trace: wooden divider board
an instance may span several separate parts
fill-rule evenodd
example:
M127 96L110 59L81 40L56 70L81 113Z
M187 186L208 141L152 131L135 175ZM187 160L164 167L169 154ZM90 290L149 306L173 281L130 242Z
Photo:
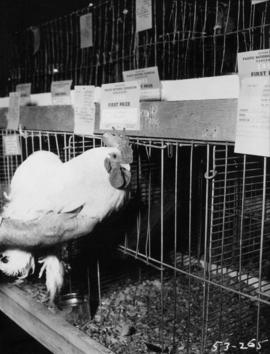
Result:
M63 318L56 314L54 314L43 305L35 301L31 298L23 291L16 286L12 285L8 285L1 284L0 291L0 310L3 312L33 337L51 351L56 354L65 354L69 353L78 354L112 354L112 352L95 341L78 329L66 322Z
M143 137L178 139L184 139L210 141L227 141L234 142L237 116L237 99L212 99L214 100L169 101L141 102L141 129L138 131L127 131L127 135ZM29 106L21 107L21 127L30 130L41 130L54 131L73 132L74 128L74 113L73 106L70 105L66 106ZM6 128L7 119L6 121L7 108L0 108L0 128ZM99 129L99 105L97 104L96 114L95 133L102 133L103 131Z

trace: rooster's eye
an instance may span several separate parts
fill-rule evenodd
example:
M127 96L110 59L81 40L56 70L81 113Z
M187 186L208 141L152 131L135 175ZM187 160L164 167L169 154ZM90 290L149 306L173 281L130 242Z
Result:
M114 159L118 158L117 157L117 156L114 152L112 155L113 160Z

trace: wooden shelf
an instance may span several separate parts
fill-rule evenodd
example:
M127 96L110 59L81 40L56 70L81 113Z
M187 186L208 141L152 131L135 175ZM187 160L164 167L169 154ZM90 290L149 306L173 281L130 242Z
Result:
M21 327L25 331L28 333L53 353L58 354L112 354L112 352L95 341L78 329L68 323L59 315L53 313L43 305L30 298L25 292L14 285L6 284L7 285L1 284L0 289L0 310Z
M141 118L140 122L141 128L139 131L127 131L127 134L131 136L176 139L186 139L204 141L235 141L235 131L237 115L237 99L215 99L203 100L181 101L163 101L141 102ZM73 106L68 105L66 106L29 106L21 107L21 116L20 121L22 128L30 130L69 132L74 132L74 113ZM6 121L7 108L0 108L0 128L6 128L7 120ZM103 131L99 129L99 106L97 103L95 129L95 133L102 133Z

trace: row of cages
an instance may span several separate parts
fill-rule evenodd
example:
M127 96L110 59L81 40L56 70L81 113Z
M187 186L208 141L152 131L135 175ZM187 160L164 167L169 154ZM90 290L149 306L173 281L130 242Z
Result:
M270 331L268 322L270 311L270 193L270 164L266 157L236 154L232 143L227 143L130 137L135 161L131 165L132 178L129 190L129 202L119 215L101 224L91 237L70 242L65 248L71 269L67 275L63 294L79 291L89 298L89 318L71 319L77 326L116 353L145 353L149 351L168 353L183 353L238 352L242 349L252 352L269 353ZM0 152L0 168L1 196L7 191L11 179L17 167L32 153L39 150L48 150L54 152L65 162L89 149L102 146L102 136L78 136L70 133L43 131L22 131L18 132L1 130L0 138L10 134L19 134L22 156L5 156L2 146ZM127 323L130 332L122 334ZM1 208L5 201L1 198Z
M18 83L32 82L32 93L50 92L51 81L72 79L74 85L92 85L99 86L105 83L122 81L122 71L157 66L161 80L182 79L230 74L237 72L237 53L242 52L270 48L270 28L269 17L270 9L268 1L259 1L255 6L251 0L153 0L147 2L145 9L150 11L152 15L151 28L140 32L136 32L136 0L108 0L91 2L88 7L42 24L38 27L31 27L24 31L11 36L7 48L9 68L7 81L0 90L5 94L15 89ZM91 15L91 30L86 28L92 35L93 46L81 48L81 37L80 18L84 15Z

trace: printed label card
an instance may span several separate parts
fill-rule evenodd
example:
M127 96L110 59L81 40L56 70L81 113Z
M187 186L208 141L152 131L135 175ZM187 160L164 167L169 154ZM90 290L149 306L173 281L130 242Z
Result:
M91 47L93 46L93 26L92 13L90 13L80 16L80 47L81 49Z
M14 156L21 155L21 147L19 137L19 135L13 134L14 135L9 135L3 136L3 140L4 154L6 156Z
M106 84L102 85L101 90L101 99L100 106L101 110L100 121L100 129L111 130L113 126L117 130L127 129L128 130L140 130L140 105L139 101L140 95L140 87L138 81L130 81L128 82L123 82L110 84Z
M95 95L95 86L75 86L74 105L74 112L75 116L74 121L74 133L80 135L90 135L94 133L95 119L95 105L94 101Z
M21 106L26 105L30 103L31 103L31 83L23 83L25 84L20 84L16 85L16 92L19 92L20 94L20 104Z
M123 71L123 78L125 82L132 81L138 81L140 85L141 92L140 93L140 100L160 100L161 96L161 86L158 72L158 68L155 66L153 67L145 68L127 71Z
M51 84L52 105L70 105L71 103L71 86L72 80L65 80L61 81L53 81Z
M252 1L252 5L254 5L265 2L270 1L268 0L250 0Z
M152 0L136 0L136 32L140 32L152 28Z
M243 52L238 53L238 73L241 80L245 77L264 77L270 75L270 49L264 49L262 50Z
M243 78L238 105L238 113L236 129L235 152L254 155L266 156L270 156L270 77L261 78L255 77L250 78Z
M9 97L9 104L7 118L7 129L10 130L18 130L20 119L20 92L10 92Z

